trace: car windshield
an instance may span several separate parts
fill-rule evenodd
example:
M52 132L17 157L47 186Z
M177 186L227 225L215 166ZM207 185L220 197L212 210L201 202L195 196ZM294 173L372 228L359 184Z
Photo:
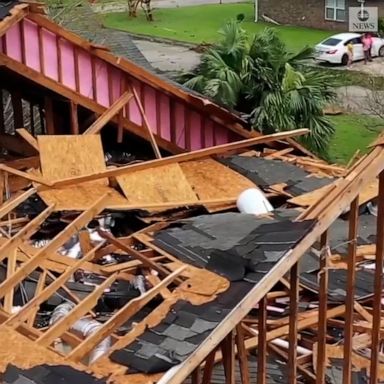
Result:
M334 38L330 38L326 40L321 43L322 45L335 46L341 42L341 40L339 39Z

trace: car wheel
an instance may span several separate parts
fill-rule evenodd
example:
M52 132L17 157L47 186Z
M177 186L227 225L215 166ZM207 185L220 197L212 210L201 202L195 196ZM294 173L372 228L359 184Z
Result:
M348 56L349 55L345 54L342 56L341 63L341 64L345 66L346 65L348 64Z
M380 57L384 57L384 46L381 46L378 52L378 56Z

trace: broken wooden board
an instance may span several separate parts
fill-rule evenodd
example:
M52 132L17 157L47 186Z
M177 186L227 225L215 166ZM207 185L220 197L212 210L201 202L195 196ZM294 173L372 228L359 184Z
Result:
M78 185L77 187L73 187L61 189L51 189L38 192L38 194L45 204L50 205L55 203L54 211L65 211L70 210L81 211L89 209L95 201L106 193L110 193L108 199L106 206L107 209L121 209L129 205L128 200L117 191L110 187L101 184L97 185Z
M167 165L135 172L120 176L116 178L119 185L130 204L151 204L167 202L194 201L198 201L196 194L187 180L178 163Z
M203 159L181 163L180 166L185 176L200 200L214 199L220 197L236 200L240 193L247 189L257 187L252 181L213 159ZM234 202L227 204L209 204L206 207L209 212L213 212L231 208L235 206Z
M99 135L47 135L45 136L38 136L38 144L40 151L40 157L41 169L43 178L49 181L55 181L70 177L79 176L83 176L105 171L106 167L105 162L101 139ZM108 185L108 178L92 181L91 184Z
M106 167L100 135L64 135L56 136L52 135L50 136L38 136L38 141L40 152L40 158L42 174L48 180L55 180L76 175L86 175L104 171ZM107 208L112 210L116 207L120 208L128 205L128 201L116 190L108 186L108 178L92 181L80 184L76 186L60 189L48 189L40 191L38 194L47 205L55 204L55 211L73 210L80 211L89 209L95 201L106 193L110 195L108 199Z

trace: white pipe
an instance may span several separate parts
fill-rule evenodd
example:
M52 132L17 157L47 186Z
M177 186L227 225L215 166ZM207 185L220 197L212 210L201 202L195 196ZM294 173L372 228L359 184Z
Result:
M259 17L258 16L259 5L258 4L258 0L255 0L255 10L254 21L257 22L258 22Z
M95 320L87 318L81 318L72 325L71 329L80 333L86 338L96 332L102 327L102 324ZM99 358L106 353L111 346L111 337L109 336L99 343L91 352L89 358L89 364L91 364ZM66 316L73 308L74 306L72 303L66 302L65 303L58 305L53 312L50 321L50 325L54 324L62 318Z

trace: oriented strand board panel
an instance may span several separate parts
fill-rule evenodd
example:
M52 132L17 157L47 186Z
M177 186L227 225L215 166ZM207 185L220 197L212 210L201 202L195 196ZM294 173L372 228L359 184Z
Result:
M71 177L88 175L104 171L106 168L103 150L100 135L47 135L43 136L38 136L38 141L40 156L41 169L43 178L50 181L55 181ZM96 184L108 185L108 180L107 178L89 182L87 183Z
M110 187L102 185L91 185L84 184L73 187L58 189L52 189L38 192L38 194L47 205L55 204L54 210L57 211L73 210L80 211L86 210L90 208L94 202L106 193L110 193L110 197L106 206L107 209L116 209L120 208L123 209L129 205L127 199L114 189Z
M193 202L198 200L196 195L180 167L179 164L171 164L163 166L130 173L117 177L117 181L127 199L131 204L142 203L154 204L168 202Z
M258 188L255 184L247 178L213 159L203 159L181 163L180 165L187 179L197 194L200 200L209 200L221 198L236 199L240 193L249 188ZM232 207L234 204L230 204L210 205L207 209L211 212Z

